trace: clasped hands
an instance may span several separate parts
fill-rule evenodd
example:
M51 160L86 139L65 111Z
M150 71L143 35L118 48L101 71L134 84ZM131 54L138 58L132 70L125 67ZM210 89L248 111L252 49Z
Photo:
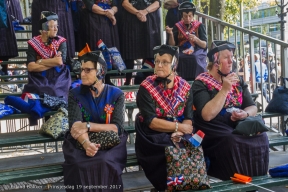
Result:
M74 122L71 128L70 133L72 137L76 140L82 135L86 133L87 135L87 129L86 124L80 121L75 121L77 122ZM101 146L99 145L101 144L92 143L89 141L89 137L86 142L83 144L83 148L85 149L87 157L88 156L93 157L97 153ZM80 142L82 142L81 140ZM83 139L84 141L84 138Z
M149 13L145 10L138 10L136 13L137 18L142 22L146 22L147 21L147 17L145 16Z
M115 13L115 11L111 8L112 9L108 9L104 10L105 14L105 16L109 18L114 26L115 24L116 26L116 19L114 15Z

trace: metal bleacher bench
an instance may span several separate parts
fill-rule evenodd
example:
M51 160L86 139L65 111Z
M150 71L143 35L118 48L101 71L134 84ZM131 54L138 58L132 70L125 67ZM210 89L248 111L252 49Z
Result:
M55 153L46 153L19 157L15 157L4 159L0 159L0 184L5 184L14 182L18 182L58 176L63 176L63 170L61 165L64 160L62 152L57 152ZM56 140L48 136L41 135L36 131L22 131L24 132L6 133L0 133L0 147L6 147L24 145L41 143L56 142L56 151L58 151L57 146L58 148L57 141L63 141L63 137ZM147 179L143 171L137 171L133 172L128 172L123 174L124 191L134 191L145 190L153 188L151 184ZM207 190L202 191L244 191L257 189L257 187L252 185L235 184L230 181L223 181L221 182L213 183L210 185L214 188ZM274 186L285 184L288 182L288 178L271 178L269 175L265 176L253 177L253 184L265 187ZM130 133L134 133L135 129L132 116L133 112L137 107L136 102L126 102L125 107L128 117L128 121L125 125L125 129ZM126 167L133 166L137 166L138 164L133 144L127 144L127 162ZM272 146L283 145L288 144L288 137L283 137L275 139L269 141L269 145ZM137 84L132 86L121 86L119 88L126 92L133 92L138 90L139 86ZM7 116L0 120L27 118L29 114L16 114L14 115ZM278 116L283 116L283 114L269 113L263 113L261 117L266 118ZM0 94L0 99L8 95L12 95L11 93L7 94ZM50 112L44 115L49 116L56 112ZM19 93L13 95L18 96L22 95Z

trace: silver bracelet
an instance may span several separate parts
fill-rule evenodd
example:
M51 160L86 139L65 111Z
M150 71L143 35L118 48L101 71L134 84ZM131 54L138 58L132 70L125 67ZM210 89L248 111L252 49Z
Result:
M84 139L81 144L82 145L88 140L86 139Z
M175 131L173 132L177 132L178 130L178 122L175 122Z

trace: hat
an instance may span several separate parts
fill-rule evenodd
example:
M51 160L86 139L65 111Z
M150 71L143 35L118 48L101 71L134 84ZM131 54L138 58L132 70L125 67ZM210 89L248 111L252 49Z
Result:
M163 45L157 46L153 48L153 54L155 59L155 55L158 54L161 56L164 54L170 54L172 57L172 63L171 67L174 72L176 70L179 58L179 48L176 46L172 46L164 44Z
M85 48L79 53L78 58L81 61L85 61L83 62L91 61L95 63L98 63L102 66L96 65L97 73L97 77L98 79L102 79L105 75L107 71L107 65L103 56L102 52L99 50L94 51L90 51L88 44L86 44Z
M164 54L169 54L173 57L174 55L178 61L179 55L178 47L176 46L172 46L164 44L163 45L157 46L156 45L153 49L153 55L159 54L161 56Z
M39 28L43 30L48 30L48 25L47 27L46 22L50 21L51 20L58 20L58 15L56 13L49 11L42 11L41 14L41 18L39 22L41 27Z
M195 13L196 9L195 5L192 3L188 1L181 3L178 8L178 9L181 13L184 12L191 12L189 11L193 12L193 14Z
M210 51L208 52L207 57L208 57L210 62L214 62L214 54L223 50L227 50L226 49L234 52L236 48L237 47L233 44L227 41L213 41L211 47Z

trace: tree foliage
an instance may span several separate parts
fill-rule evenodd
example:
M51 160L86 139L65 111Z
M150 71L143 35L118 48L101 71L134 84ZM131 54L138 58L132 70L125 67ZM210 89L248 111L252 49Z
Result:
M236 22L240 20L240 9L241 1L243 1L243 9L246 10L251 9L256 11L258 11L254 9L261 3L259 0L226 0L225 2L225 6L224 21L225 21L232 24L236 24ZM210 0L212 1L214 0Z

